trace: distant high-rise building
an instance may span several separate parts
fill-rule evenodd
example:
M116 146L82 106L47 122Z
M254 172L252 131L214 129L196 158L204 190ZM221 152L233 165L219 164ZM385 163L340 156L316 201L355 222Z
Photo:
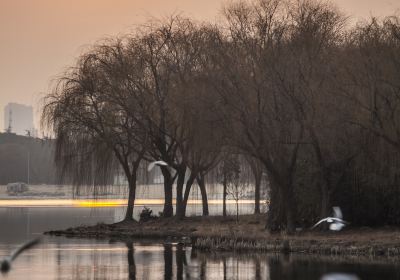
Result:
M33 117L33 107L15 103L10 103L5 106L4 111L4 127L7 132L14 133L20 135L30 136L35 137L36 135L36 130L34 126Z

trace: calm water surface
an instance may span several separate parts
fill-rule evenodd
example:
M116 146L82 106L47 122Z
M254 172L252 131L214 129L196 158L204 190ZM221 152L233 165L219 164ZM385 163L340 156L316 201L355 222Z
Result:
M174 244L164 244L160 241L147 241L139 240L127 243L81 239L69 239L61 237L49 237L45 236L41 244L19 256L13 264L13 268L8 274L0 276L0 279L27 279L31 280L40 279L259 279L278 280L294 279L307 280L320 279L325 273L336 272L343 272L357 275L361 280L384 279L400 279L400 270L398 264L395 260L380 259L371 260L365 259L349 259L294 255L288 256L260 254L204 253L193 250L189 247L185 247ZM6 256L20 243L40 235L44 230L62 228L83 224L94 224L98 222L113 222L121 218L124 212L124 208L100 208L96 209L82 208L0 208L0 258Z

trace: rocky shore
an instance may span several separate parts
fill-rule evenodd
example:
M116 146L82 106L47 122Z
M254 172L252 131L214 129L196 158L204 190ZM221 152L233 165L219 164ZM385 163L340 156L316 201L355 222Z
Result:
M110 224L100 224L93 226L83 226L61 230L46 232L46 234L58 236L120 240L139 239L159 239L169 242L175 242L188 244L200 250L218 251L256 251L332 255L355 256L400 256L400 228L381 228L377 229L365 228L346 229L340 232L324 232L304 230L293 235L279 234L269 234L264 228L265 217L261 215L247 215L241 216L238 223L233 217L188 217L181 221L171 218L156 219L143 223L133 221Z

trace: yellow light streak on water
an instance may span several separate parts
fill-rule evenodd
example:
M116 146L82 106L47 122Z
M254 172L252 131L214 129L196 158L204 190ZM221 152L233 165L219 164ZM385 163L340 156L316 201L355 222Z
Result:
M63 248L46 248L47 251L98 251L126 251L128 247L116 247L112 248L106 247L100 247L80 248L74 247L70 248L66 247L61 247ZM145 245L141 245L139 246L135 246L135 252L148 252L152 251L153 252L164 251L164 248L160 246Z
M125 247L120 247L115 248L51 248L45 249L48 251L85 251L125 251L128 249Z
M82 208L105 207L119 207L127 205L127 199L105 199L99 200L61 199L37 199L33 200L25 199L20 200L0 200L0 207L75 207ZM165 204L163 199L137 199L135 202L135 206L140 206L161 205ZM209 205L222 205L222 200L211 199L213 200L209 200ZM203 201L199 200L188 200L188 205L201 205ZM254 204L254 200L245 199L247 200L239 200L239 204ZM233 200L227 200L226 203L229 204L234 204L237 203ZM260 204L265 204L268 202L264 200Z

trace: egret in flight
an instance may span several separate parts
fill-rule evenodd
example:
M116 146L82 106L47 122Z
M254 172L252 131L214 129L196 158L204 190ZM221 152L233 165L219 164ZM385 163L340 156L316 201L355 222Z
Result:
M323 222L327 222L329 225L329 229L333 231L340 231L347 223L347 222L343 220L343 216L340 207L335 206L337 207L333 207L333 217L329 217L322 219L315 224L312 228L313 229Z

